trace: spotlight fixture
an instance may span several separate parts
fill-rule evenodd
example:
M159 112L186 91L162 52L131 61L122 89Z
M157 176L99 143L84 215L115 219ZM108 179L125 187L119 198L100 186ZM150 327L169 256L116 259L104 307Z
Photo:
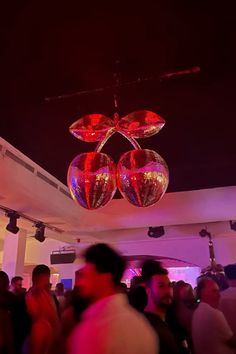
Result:
M235 231L236 231L236 222L234 221L230 221L230 228Z
M10 219L8 225L7 223L6 230L7 230L12 233L15 234L17 234L19 230L19 227L17 227L17 220L20 216L19 215L16 211L8 211L7 210L6 215Z
M36 240L38 240L40 242L44 242L45 240L45 235L44 237L45 231L45 225L43 223L39 222L35 224L36 230L35 236L34 236Z
M206 229L202 229L199 233L200 236L204 238L204 237L208 236L206 237L211 237L211 235Z
M149 227L148 232L148 236L154 238L158 238L162 237L165 233L164 227L163 226L160 226L156 227Z

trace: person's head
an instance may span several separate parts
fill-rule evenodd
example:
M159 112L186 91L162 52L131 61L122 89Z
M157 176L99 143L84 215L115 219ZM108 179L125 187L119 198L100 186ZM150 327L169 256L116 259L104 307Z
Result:
M137 287L130 288L130 290L128 294L128 297L130 305L140 312L143 312L147 304L147 295L146 290L144 286L135 286Z
M174 299L175 303L177 303L181 302L187 305L191 305L195 303L195 299L193 290L191 285L183 281L179 281L177 282L176 282L173 288L174 294Z
M50 289L50 271L49 267L43 264L39 264L41 265L37 265L33 270L32 275L32 280L33 286L38 286L36 287L42 288L48 290Z
M204 302L215 308L218 308L220 299L220 291L219 287L216 282L212 279L207 277L203 277L199 279L197 286L197 295L198 299L202 302Z
M8 291L9 287L9 278L7 274L8 273L3 272L5 271L0 271L0 291Z
M56 289L55 289L58 296L63 295L64 295L64 284L62 283L57 283L56 285Z
M94 302L102 298L113 294L119 292L120 284L121 279L125 269L125 262L122 256L115 251L107 245L102 243L93 245L87 249L84 255L85 261L85 266L81 268L79 274L78 273L77 285L79 288L80 295L84 298L88 299L90 302Z
M236 287L236 264L230 264L226 266L225 265L224 270L225 273L229 286L234 287Z
M148 305L153 306L151 307L159 308L163 310L165 310L172 304L173 300L173 290L171 282L168 276L168 272L166 268L158 267L153 274L150 274L149 279L148 278L146 284L146 288L148 299Z
M20 276L16 276L12 278L11 283L11 288L12 292L17 294L22 293L23 289L22 284L23 286L23 278Z
M130 289L132 289L138 286L143 284L143 280L141 276L134 275L136 276L132 277L130 284Z
M160 268L162 268L161 262L152 259L148 259L144 261L142 265L141 275L144 282L146 283L146 282L155 272L157 270Z

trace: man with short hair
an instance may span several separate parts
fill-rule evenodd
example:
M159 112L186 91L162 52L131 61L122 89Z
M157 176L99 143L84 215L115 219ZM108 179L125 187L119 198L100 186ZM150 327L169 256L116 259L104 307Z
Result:
M174 334L171 328L167 323L166 318L166 314L167 310L173 302L173 291L171 282L168 276L168 271L160 266L153 267L153 272L149 272L148 276L146 280L146 287L148 302L144 313L148 320L155 330L159 338L160 346L160 354L175 354L180 353L180 349Z
M128 295L129 299L129 304L137 310L143 313L145 308L147 304L146 283L147 279L149 279L149 274L153 274L153 273L155 269L159 269L161 267L161 263L158 261L151 259L146 259L142 264L141 276L135 276L131 279L131 283L130 290Z
M29 340L29 347L27 353L34 354L55 354L55 345L59 332L59 319L55 302L50 291L50 268L42 263L34 268L32 274L32 280L33 286L26 295L26 303L27 309L32 321L32 325Z
M194 351L195 354L231 354L235 353L236 346L236 342L232 332L222 312L218 310L220 298L220 292L219 287L215 281L210 278L204 277L200 279L197 288L197 293L200 303L193 315L192 326L192 335Z
M22 284L23 284L23 278L20 276L16 276L12 278L11 283L11 292L15 294L15 295L19 295L23 293L24 292Z
M229 288L225 290L221 293L220 308L229 324L235 336L236 336L236 264L229 264L231 265L227 265L224 269L226 277L228 282Z
M157 340L151 327L143 316L131 307L128 303L126 295L120 292L120 282L125 269L125 261L117 252L105 244L97 244L88 248L85 253L85 265L80 271L78 278L77 284L79 291L81 297L89 301L90 305L82 314L81 321L75 328L69 340L68 349L68 354L155 354L158 352L157 347Z

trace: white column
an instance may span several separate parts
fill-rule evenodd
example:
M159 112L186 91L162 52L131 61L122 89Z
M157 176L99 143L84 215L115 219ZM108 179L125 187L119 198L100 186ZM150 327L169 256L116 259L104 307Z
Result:
M4 244L3 249L3 253L2 270L6 272L11 280L12 276L23 276L24 270L25 251L26 247L26 238L27 232L21 228L18 234L13 234L7 231L5 233Z

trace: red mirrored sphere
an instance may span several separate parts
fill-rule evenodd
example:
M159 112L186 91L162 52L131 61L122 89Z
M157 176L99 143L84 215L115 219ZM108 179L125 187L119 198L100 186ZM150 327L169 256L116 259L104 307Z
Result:
M79 119L70 126L69 131L77 138L86 142L92 142L101 141L106 135L109 130L114 127L114 123L113 120L103 115L99 114L90 114Z
M142 150L134 150L127 152L121 156L117 168L117 181L118 187L123 197L129 201L132 204L139 207L145 207L153 205L159 201L164 194L167 188L169 180L169 174L167 165L163 158L156 152L151 150L144 149Z
M90 210L97 209L106 205L112 198L116 190L116 166L112 159L107 155L103 153L91 152L83 153L77 156L71 163L68 170L67 181L70 192L74 200L78 202L83 207Z
M137 111L129 114L122 118L118 123L118 129L124 131L128 135L134 138L142 138L149 137L159 132L165 124L165 120L157 114L153 112L144 110L142 111Z

